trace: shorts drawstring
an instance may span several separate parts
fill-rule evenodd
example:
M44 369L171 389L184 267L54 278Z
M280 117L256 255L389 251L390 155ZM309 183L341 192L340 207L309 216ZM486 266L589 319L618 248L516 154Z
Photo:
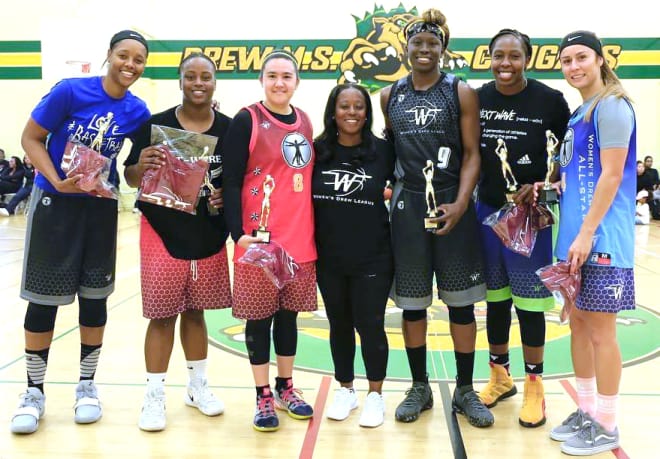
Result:
M198 279L197 260L191 260L191 264L192 280L195 281Z

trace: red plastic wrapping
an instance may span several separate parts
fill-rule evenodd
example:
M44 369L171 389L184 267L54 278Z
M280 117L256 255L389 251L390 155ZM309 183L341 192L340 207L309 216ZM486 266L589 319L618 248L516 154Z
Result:
M113 199L118 199L118 193L116 187L108 180L111 169L112 160L104 156L92 149L82 144L76 142L68 141L66 145L60 166L67 177L72 177L76 175L82 175L82 177L77 183L78 187L89 194L96 196Z
M238 262L257 266L262 268L268 277L278 289L282 289L287 283L293 281L298 275L299 271L299 267L285 249L272 239L270 243L258 243L250 245Z
M563 324L567 323L570 313L574 306L581 287L581 273L578 269L575 274L570 275L570 262L564 261L560 261L539 269L536 272L542 282L553 295L559 304L563 305L560 315L560 322Z
M483 224L490 226L495 232L505 246L514 252L525 256L530 257L535 245L537 234L539 230L547 227L554 223L554 216L550 210L544 205L534 206L530 204L521 204L517 205L508 203L500 209L484 219Z
M158 169L148 169L143 176L140 188L139 200L185 212L195 214L199 197L199 193L208 169L208 163L202 159L192 162L187 162L173 155L165 144L161 146L165 151L165 164Z

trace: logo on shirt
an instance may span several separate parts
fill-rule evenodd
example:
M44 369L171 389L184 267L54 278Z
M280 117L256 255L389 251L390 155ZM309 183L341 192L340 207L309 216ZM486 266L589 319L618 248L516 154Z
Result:
M363 168L358 168L356 171L336 169L322 172L323 175L327 175L332 177L331 181L324 182L324 184L333 186L337 196L345 197L363 189L366 181L372 178L372 176L367 175ZM342 165L350 166L349 164L343 163Z
M531 161L527 153L524 156L520 158L517 162L517 164L522 165L530 165L531 163Z
M281 147L283 157L287 164L291 167L298 169L305 167L310 162L312 155L312 149L308 140L301 134L297 132L289 133L283 139Z
M561 166L563 167L567 166L570 162L572 158L573 154L574 138L574 132L573 128L569 128L566 133L562 142L560 151L559 160Z
M411 123L413 123L420 128L425 128L433 122L436 118L436 114L442 111L442 109L436 107L426 100L423 100L424 105L418 105L409 109L404 112L409 113L413 115L408 121Z

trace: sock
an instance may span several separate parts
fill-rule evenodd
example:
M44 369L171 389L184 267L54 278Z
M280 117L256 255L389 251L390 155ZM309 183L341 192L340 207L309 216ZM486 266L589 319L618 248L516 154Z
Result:
M473 372L474 366L475 352L467 353L463 353L455 351L454 353L455 355L457 371L457 386L459 387L473 384Z
M81 343L80 364L80 381L94 379L95 374L97 367L102 344L94 345L88 345Z
M147 391L156 390L161 389L159 390L164 390L164 384L166 373L154 373L146 372L147 380Z
M607 431L612 432L616 429L617 424L616 419L617 409L618 395L603 395L599 393L597 395L597 406L595 418Z
M596 377L588 378L582 378L576 377L576 386L578 402L578 405L581 410L593 417L596 413Z
M27 379L28 387L36 387L44 394L44 382L49 352L50 348L45 349L36 351L26 349L25 354L27 374Z
M188 371L189 378L191 382L196 381L203 381L206 379L207 359L199 360L193 361L187 359L186 364Z
M291 377L286 378L276 377L275 380L276 380L275 389L279 392L283 390L293 386Z
M269 384L268 384L264 386L256 386L256 389L257 397L268 397L272 396L272 394L271 389Z
M413 381L424 382L428 382L426 367L426 361L427 347L426 344L415 348L406 347L406 351Z
M509 357L509 352L507 352L502 354L498 354L490 353L490 363L503 366L507 371L507 374L510 374L509 370L510 366Z
M525 373L528 374L538 375L542 375L544 370L543 362L539 363L532 363L525 361L524 366L525 364Z

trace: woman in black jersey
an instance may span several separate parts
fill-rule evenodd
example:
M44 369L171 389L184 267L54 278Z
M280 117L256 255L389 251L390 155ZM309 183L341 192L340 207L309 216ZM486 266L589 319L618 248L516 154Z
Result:
M155 169L164 164L162 147L151 144L150 132L153 125L161 125L217 137L216 149L208 156L210 186L203 187L195 215L138 200L138 206L142 212L140 238L143 315L150 320L145 339L145 357L147 373L147 386L138 426L144 431L160 431L166 427L164 382L174 342L174 331L177 318L181 315L180 334L190 380L184 398L186 404L197 408L208 417L223 413L224 405L209 389L206 377L208 339L203 310L231 307L231 297L228 262L225 244L228 235L222 210L221 179L222 162L221 147L231 119L211 108L216 85L215 66L212 60L202 53L193 53L182 60L179 70L183 99L181 104L154 115L142 128L125 163L125 176L129 185L138 187L146 169Z
M330 326L330 343L336 378L340 385L326 414L329 419L344 420L359 404L353 387L356 344L355 329L360 334L361 351L369 383L369 390L359 424L365 427L377 427L383 423L385 409L381 392L386 373L388 354L388 345L384 327L384 314L392 279L392 265L388 216L382 193L387 181L392 178L394 163L393 149L389 143L374 136L372 132L373 112L369 95L364 87L353 84L340 84L330 92L324 114L324 130L314 143L317 159L314 169L313 182L316 245L318 254L317 267L317 279Z

